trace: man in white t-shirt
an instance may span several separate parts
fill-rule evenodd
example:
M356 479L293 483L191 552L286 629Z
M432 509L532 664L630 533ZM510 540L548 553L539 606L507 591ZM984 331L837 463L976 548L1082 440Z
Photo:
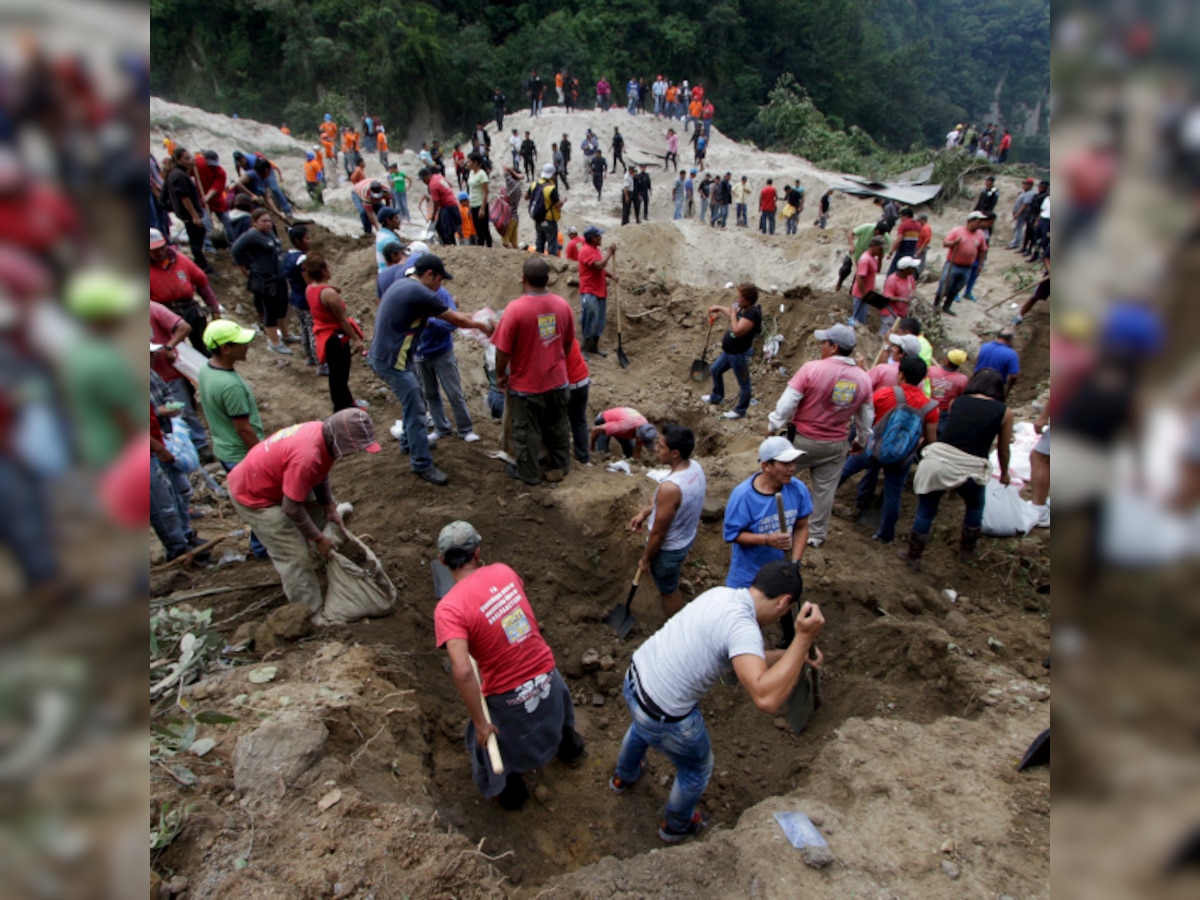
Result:
M652 503L634 516L629 528L637 533L649 518L649 533L644 553L639 562L640 570L651 575L660 593L665 617L669 618L682 608L682 596L679 590L681 567L694 542L703 507L706 490L706 478L702 466L690 459L695 443L693 430L677 424L667 424L655 440L654 449L660 464L668 465L671 471L661 482Z
M657 835L670 845L701 833L709 819L695 808L708 783L714 764L710 739L698 703L718 679L733 672L759 709L772 715L786 703L799 680L810 646L817 656L810 664L819 668L823 657L813 644L825 621L818 606L806 601L795 620L796 638L786 650L765 650L761 627L781 620L801 598L803 586L798 563L780 560L762 566L749 589L712 588L671 618L635 652L624 682L624 696L632 717L609 786L614 793L623 794L641 777L647 750L652 747L662 752L678 770Z

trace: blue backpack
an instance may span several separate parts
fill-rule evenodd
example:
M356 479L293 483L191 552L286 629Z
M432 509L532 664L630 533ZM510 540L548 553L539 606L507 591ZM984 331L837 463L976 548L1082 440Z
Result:
M937 400L931 400L918 410L908 404L902 386L894 386L896 406L885 415L873 437L871 455L882 465L894 465L902 462L912 455L918 447L923 432L925 416L937 405Z

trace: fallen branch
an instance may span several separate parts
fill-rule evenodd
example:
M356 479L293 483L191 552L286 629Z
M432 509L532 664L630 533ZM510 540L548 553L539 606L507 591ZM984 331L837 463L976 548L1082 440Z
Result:
M172 593L166 597L151 601L151 608L154 608L203 597L241 591L250 591L280 585L278 580L248 585L234 585L210 588L202 590Z
M151 568L151 573L156 573L166 571L175 567L192 561L195 555L211 549L216 546L231 535L222 535L188 551L163 564Z
M350 766L353 767L372 741L381 735L386 729L386 723L369 739L350 757Z
M634 313L626 314L624 318L631 319L639 319L644 318L653 314L671 310L669 309L679 301L671 298L666 305L653 307L646 309L639 313Z
M259 610L283 597L284 593L280 592L274 594L243 609L224 619L213 624L213 629L218 629L236 620Z

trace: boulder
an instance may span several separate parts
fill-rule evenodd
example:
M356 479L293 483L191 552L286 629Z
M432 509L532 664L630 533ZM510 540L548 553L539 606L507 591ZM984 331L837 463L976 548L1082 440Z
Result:
M956 637L963 637L967 635L970 629L969 623L966 617L960 611L953 610L945 615L945 626L947 631L952 635Z
M307 713L289 710L265 722L254 731L238 739L233 756L234 780L237 790L245 792L275 791L279 777L286 784L293 782L323 757L329 734L327 728L319 719Z
M705 522L713 522L722 521L725 509L725 500L721 497L709 495L705 498L701 514L701 520Z
M275 610L266 618L266 624L280 637L292 640L307 636L312 632L311 613L307 605L299 603L292 603Z

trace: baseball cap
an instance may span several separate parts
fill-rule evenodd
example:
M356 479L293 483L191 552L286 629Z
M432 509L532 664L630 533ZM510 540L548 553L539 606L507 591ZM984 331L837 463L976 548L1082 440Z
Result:
M251 342L255 336L255 330L241 326L229 319L215 319L207 325L203 334L204 345L211 350L220 345L230 343L245 344Z
M163 247L167 244L164 236L160 230L153 228L149 230L149 249L158 249Z
M408 245L408 253L415 258L421 255L428 254L430 251L428 244L422 241L414 241Z
M462 201L467 201L469 196L468 192L464 191L460 191L457 195L457 199L461 202Z
M202 150L202 155L206 161L215 164L219 162L219 155L217 151L210 149Z
M991 175L989 175L985 178L985 182L993 182L995 181L995 177Z
M372 181L369 186L368 193L372 196L381 196L384 192L384 187L379 181Z
M967 218L969 222L969 220L978 220L987 219L988 217L986 214L977 210L970 213Z
M655 442L658 436L657 429L652 425L648 424L638 425L635 431L637 439L643 446L650 446Z
M1014 330L1009 326L1004 326L999 329L997 333L998 337L1012 338L1015 334Z
M324 421L332 438L331 443L335 456L344 456L351 452L360 451L377 454L382 448L376 439L373 423L369 416L364 410L358 408L342 409Z
M316 157L314 153L308 150L305 155L306 161L310 162L315 160Z
M908 269L906 268L916 269L920 267L920 262L917 258L910 256L906 256L899 259L897 266L898 269Z
M605 234L605 230L595 225L590 225L585 228L583 233L585 237L594 236L599 236Z
M441 556L453 550L460 550L472 552L480 546L482 539L477 530L468 522L461 520L456 520L443 528L439 534L438 541L438 551Z
M553 163L546 163L542 168L541 174L542 178L553 178L556 172L556 168Z
M578 232L577 227L575 226L569 226L568 230L568 234L577 234Z
M96 320L121 318L131 313L140 306L145 307L145 282L140 286L109 272L101 271L90 271L76 276L67 287L65 295L66 307L71 314L86 320Z
M920 356L921 348L921 344L918 337L914 335L890 335L889 338L890 343L901 348L905 355Z
M804 451L795 448L787 438L780 436L774 436L766 439L759 445L758 458L760 463L772 461L785 462L791 462L803 455Z
M453 280L453 276L445 270L444 264L440 257L429 253L425 253L416 261L413 267L415 274L420 275L426 272L431 272L441 276L445 281Z
M830 341L841 347L855 347L858 340L853 329L844 324L838 323L827 329L819 329L814 332L815 338L819 341Z
M961 366L967 361L968 355L965 350L957 349L952 349L947 354L948 361L954 365Z

